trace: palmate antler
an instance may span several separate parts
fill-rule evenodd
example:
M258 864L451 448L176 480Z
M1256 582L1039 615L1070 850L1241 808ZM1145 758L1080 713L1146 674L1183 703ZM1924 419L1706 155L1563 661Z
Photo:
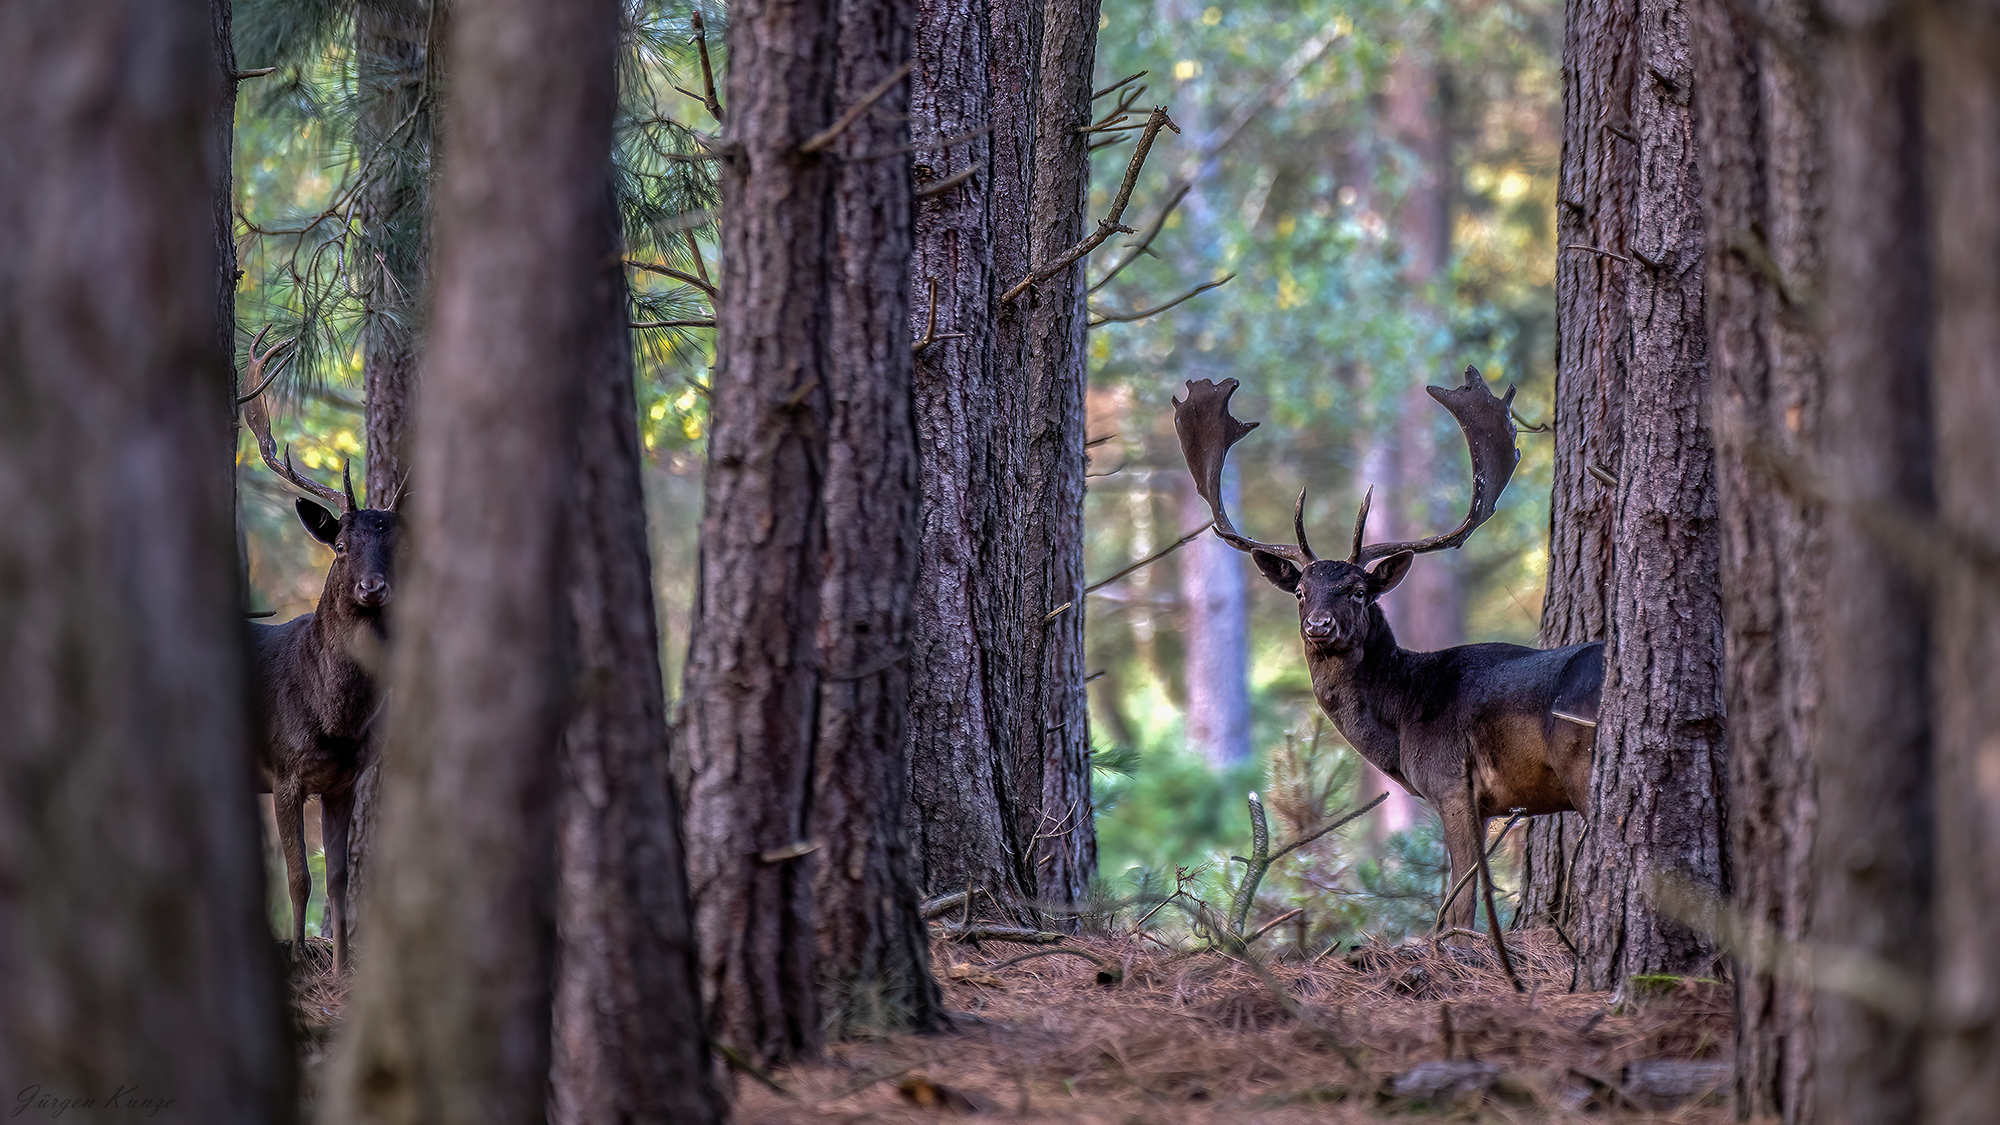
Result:
M268 330L266 325L252 342L247 359L246 383L255 389L238 401L243 406L242 417L256 438L264 461L272 471L296 487L340 507L342 514L360 509L352 490L348 464L343 463L343 488L337 491L296 470L292 465L287 446L281 462L261 396L270 380L263 378L264 369L275 354L293 342L290 338L279 342L260 354L257 350Z
M1511 385L1504 398L1494 396L1475 367L1466 367L1464 385L1453 388L1426 387L1428 393L1454 415L1465 435L1472 461L1474 494L1466 519L1453 531L1418 541L1362 545L1373 489L1363 499L1354 529L1353 548L1348 561L1360 566L1402 552L1422 553L1460 546L1478 526L1491 517L1519 459L1509 408L1516 391ZM1297 546L1258 542L1239 534L1225 512L1220 480L1228 449L1260 423L1239 421L1229 414L1228 401L1240 384L1233 378L1221 381L1189 380L1186 401L1175 400L1175 423L1186 460L1200 495L1210 506L1218 535L1240 551L1265 553L1286 559L1301 568L1318 558L1308 543L1303 525L1303 488L1293 514Z

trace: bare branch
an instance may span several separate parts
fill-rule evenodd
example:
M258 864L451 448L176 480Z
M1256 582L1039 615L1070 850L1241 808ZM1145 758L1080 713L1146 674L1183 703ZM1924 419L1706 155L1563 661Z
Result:
M1232 273L1221 278L1198 286L1166 302L1151 308L1127 313L1108 313L1092 310L1098 318L1088 323L1087 328L1094 328L1108 323L1121 322L1131 322L1145 319L1166 311L1202 293L1216 288L1232 280L1236 275Z
M719 123L725 122L724 111L718 99L709 52L705 37L705 21L700 9L696 8L691 13L691 26L703 79L703 94L697 95L683 90L703 102L713 118Z
M1085 587L1084 594L1089 594L1165 557L1197 538L1214 524L1211 520L1190 532L1166 547L1122 569L1107 577Z
M1099 99L1144 76L1150 72L1142 70L1092 94L1092 101Z
M665 320L628 323L628 328L635 330L674 328L715 328L716 322L712 319L692 319L690 320Z
M240 81L252 78L265 76L278 71L278 67L273 66L261 68L235 71L232 76L233 80Z
M913 200L921 200L938 195L970 179L978 169L977 165L970 165L948 177L913 192Z
M867 93L830 126L814 136L801 145L799 151L807 154L817 152L827 147L848 127L910 73L913 67L913 61L906 61Z
M1177 183L1158 212L1141 233L1137 242L1131 244L1131 251L1114 265L1098 282L1091 286L1090 291L1094 292L1106 285L1140 256L1150 252L1150 245L1164 228L1166 221L1191 190L1192 184L1184 180Z
M713 301L719 300L719 290L705 275L694 275L663 265L628 259L623 263L628 267L669 277L700 289Z
M1634 264L1631 258L1600 248L1582 244L1573 244L1562 247L1566 251L1583 251L1630 264Z
M1170 120L1165 107L1157 107L1153 111L1131 159L1109 214L1099 222L1097 229L1083 240L1048 264L1034 270L1002 295L1001 304L1011 302L1033 285L1054 276L1098 247L1115 232L1137 233L1119 223L1128 204L1139 174L1155 139L1162 128L1170 129L1178 134L1181 130Z
M929 302L925 332L920 340L916 341L912 346L912 355L920 353L930 345L935 339L938 287L938 282L934 276L928 279L929 293Z

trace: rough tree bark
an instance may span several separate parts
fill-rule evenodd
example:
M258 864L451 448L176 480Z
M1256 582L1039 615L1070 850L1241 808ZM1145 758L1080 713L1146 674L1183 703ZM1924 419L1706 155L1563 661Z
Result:
M2000 966L1996 966L1992 936L2000 922L2000 734L2000 693L1994 690L1994 669L2000 666L2000 589L1992 569L2000 510L2000 460L2000 213L2000 15L1991 4L1939 3L1928 12L1921 43L1926 65L1925 101L1932 288L1931 354L1938 527L1951 543L1980 545L1956 550L1935 584L1930 660L1935 671L1936 948L1932 1019L1924 1077L1927 1120L1962 1125L1985 1120L2000 1101Z
M600 198L590 330L580 374L583 398L577 442L576 500L569 510L567 580L578 691L563 734L562 794L558 810L557 960L554 985L550 1119L563 1125L627 1122L698 1125L723 1120L724 1106L712 1078L700 997L678 805L668 772L666 715L642 489L627 285L618 210L608 189Z
M383 869L363 932L376 957L357 981L326 1094L333 1120L415 1123L542 1121L549 1073L558 736L563 694L563 541L582 384L569 374L589 337L604 194L608 191L618 7L609 0L556 6L523 0L484 0L457 8L449 51L460 97L451 104L449 172L442 185L436 312L430 337L419 469L426 486L412 497L413 571L391 666L397 696L384 757Z
M1027 338L1019 507L1013 521L1023 535L1015 573L1023 584L1021 686L1015 718L1016 753L1024 786L1039 787L1040 799L1031 839L1036 888L1042 901L1059 912L1084 899L1096 874L1096 838L1092 799L1087 697L1084 685L1082 517L1085 467L1084 401L1087 373L1084 263L1080 261L1019 297ZM1031 260L1049 262L1083 238L1088 190L1088 135L1078 131L1089 122L1099 7L1097 0L1051 0L1043 9L1030 213Z
M867 112L844 116L892 76L909 51L906 7L835 3L741 5L733 11L724 182L724 276L702 541L702 572L676 754L687 783L689 844L704 985L714 1039L767 1064L816 1053L823 1027L838 1034L934 1026L942 1017L903 830L907 635L917 495L907 312L909 165L890 156L906 138L898 82Z
M925 349L919 383L926 522L915 630L912 809L928 889L935 892L984 887L980 908L1028 919L1043 905L1059 911L1083 897L1095 872L1095 836L1082 660L1083 290L1081 264L1001 306L994 295L1082 238L1088 139L1074 130L1088 119L1098 6L997 0L989 5L939 2L924 8L917 32L916 113L922 129L944 138L991 125L989 139L952 146L951 152L984 172L920 204L914 264L921 288L916 335L929 323L929 283L939 280L939 332L966 332L964 339L938 340ZM964 166L953 162L932 172L948 176Z
M913 337L935 336L914 357L923 511L910 657L910 837L929 892L984 886L1013 915L1034 897L1027 857L1014 830L1020 805L1035 802L1017 789L1011 725L1016 622L1012 584L995 584L1016 532L1006 520L1004 475L1012 464L1012 388L1000 373L993 308L999 271L1015 277L1026 270L1025 247L1013 245L1000 201L1005 186L1021 183L1025 132L1007 114L1026 111L991 81L994 42L1010 43L1003 13L1015 7L974 0L926 0L918 5L911 93L913 132L932 142L959 138L928 153L915 172L920 183L939 182L971 166L974 176L916 202L911 263Z
M1604 639L1608 633L1608 599L1616 556L1612 522L1617 492L1610 482L1623 458L1624 392L1627 377L1629 265L1617 258L1630 225L1638 174L1636 146L1630 142L1629 111L1637 68L1633 5L1627 0L1571 0L1565 5L1563 146L1558 181L1557 294L1558 332L1548 579L1539 642L1545 648ZM1576 928L1576 905L1570 870L1585 830L1582 818L1572 813L1535 818L1524 851L1522 924Z
M1815 786L1811 748L1818 671L1812 653L1825 559L1816 510L1780 485L1772 459L1808 457L1815 447L1822 393L1820 338L1811 317L1818 274L1821 140L1815 90L1796 53L1786 51L1725 0L1702 0L1692 21L1708 232L1707 291L1727 647L1733 906L1750 925L1737 964L1737 1105L1740 1116L1797 1123L1815 1120L1812 1091L1811 989L1775 977L1770 969L1811 932L1810 866ZM1790 43L1808 43L1807 5L1787 0L1765 6L1762 14Z
M899 82L841 135L833 149L844 156L835 173L829 291L829 352L824 497L827 553L818 632L820 681L814 767L814 837L823 846L812 862L823 1025L840 1037L939 1026L945 1018L942 997L929 971L929 935L917 911L919 881L905 826L907 806L910 613L918 555L918 487L908 283L911 246L911 163L906 151L909 140L907 86ZM911 58L911 4L891 0L842 0L838 11L836 106L857 105Z
M825 262L830 237L832 164L799 156L796 148L833 119L834 3L752 3L736 5L730 23L722 247L725 272L720 305L698 586L674 753L686 803L690 875L704 995L713 1038L767 1063L815 1054L821 1042L815 989L809 841L819 669L816 636L826 543L823 498L828 381Z
M1624 423L1614 535L1616 556L1591 797L1592 829L1584 843L1574 885L1585 908L1574 933L1590 988L1613 988L1634 974L1702 971L1715 952L1710 939L1664 914L1654 902L1662 879L1675 879L1702 891L1722 894L1729 886L1725 812L1727 759L1723 722L1719 536L1708 413L1702 200L1692 105L1695 81L1684 0L1639 0L1635 20L1638 68L1624 125L1637 139L1637 188L1621 252L1627 257L1630 366L1625 381ZM1602 143L1629 143L1608 133Z
M229 357L218 325L212 115L225 92L207 2L146 0L127 4L11 3L0 9L0 302L0 632L0 1000L0 1085L24 1114L66 1098L93 1098L102 1116L160 1098L189 1120L248 1123L295 1118L291 1052L264 905L261 854L250 795L252 766L228 489L218 467L230 419Z

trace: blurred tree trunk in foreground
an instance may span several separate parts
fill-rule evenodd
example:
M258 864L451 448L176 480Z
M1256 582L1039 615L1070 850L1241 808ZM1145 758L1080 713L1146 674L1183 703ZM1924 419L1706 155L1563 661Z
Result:
M913 258L920 298L911 311L916 337L931 323L929 284L939 282L937 332L966 335L929 344L920 360L918 387L926 521L914 624L912 800L925 884L932 893L983 887L982 908L1027 919L1041 903L1059 912L1084 896L1095 873L1096 848L1083 665L1084 283L1081 261L1006 303L998 295L1083 238L1088 172L1086 144L1099 5L998 0L990 5L943 3L927 9L917 23L916 128L935 142L991 126L991 136L947 145L932 178L942 180L970 165L981 172L919 203Z
M722 289L695 620L675 749L677 777L685 780L689 856L704 988L713 1039L766 1065L817 1053L823 1028L838 1034L934 1027L941 1018L904 830L906 670L917 496L907 313L909 183L901 64L908 56L908 9L898 4L750 2L732 10L724 171Z
M1875 510L1891 510L1928 525L1937 512L1929 314L1937 294L1930 272L1924 176L1923 75L1909 13L1892 4L1831 4L1821 80L1826 118L1825 290L1826 400L1820 441L1832 500L1825 510L1827 596L1817 659L1824 690L1820 703L1816 774L1819 827L1810 858L1815 890L1810 929L1816 942L1873 958L1876 966L1923 980L1931 964L1934 720L1931 609L1908 559L1871 519ZM1887 1011L1864 996L1823 991L1815 1000L1815 1102L1822 1122L1922 1120L1923 1031L1910 1017L1923 1006L1914 996L1911 1011Z
M1727 678L1734 906L1750 925L1737 956L1737 1105L1745 1116L1799 1123L1817 1119L1812 1102L1811 988L1773 974L1789 943L1807 938L1811 915L1810 854L1815 805L1811 748L1818 662L1812 654L1825 556L1816 510L1778 485L1772 455L1798 458L1815 448L1823 389L1819 334L1811 322L1814 279L1818 276L1823 142L1814 90L1798 60L1725 0L1701 0L1692 20L1708 231L1707 294L1728 657ZM1805 43L1807 6L1798 0L1766 5L1764 15L1790 42Z
M222 95L211 6L198 0L89 5L23 1L0 7L0 420L0 715L0 1085L24 1113L39 1099L166 1099L190 1121L263 1122L294 1117L290 1037L285 1032L255 824L242 636L225 479L216 467L227 438L231 387L218 317L212 114Z
M2000 686L1994 669L2000 669L2000 550L2000 293L2000 13L1992 4L1939 3L1928 12L1921 39L1926 61L1928 214L1933 296L1931 334L1938 536L1946 552L1935 583L1931 648L1935 713L1936 904L1933 915L1938 936L1932 987L1935 998L1924 1070L1926 1113L1932 1121L1968 1125L1988 1118L2000 1101L2000 964L1994 953L1994 934L2000 931ZM1849 636L1845 643L1865 646L1865 637Z
M562 793L558 807L558 941L554 995L551 1120L563 1125L626 1122L696 1125L722 1120L723 1104L713 1083L700 998L678 804L668 771L666 715L645 519L626 274L618 213L607 182L600 202L589 331L579 375L584 387L577 442L576 498L568 513L567 580L578 688L563 736Z
M449 51L460 95L451 105L449 169L440 198L438 294L429 345L419 470L425 486L412 497L413 568L392 661L394 709L385 753L384 864L364 931L373 954L357 980L327 1089L331 1120L435 1123L542 1121L548 1084L558 728L567 681L562 651L565 507L574 502L572 462L583 383L572 374L590 336L609 172L618 8L608 0L554 6L517 0L469 0L457 9Z

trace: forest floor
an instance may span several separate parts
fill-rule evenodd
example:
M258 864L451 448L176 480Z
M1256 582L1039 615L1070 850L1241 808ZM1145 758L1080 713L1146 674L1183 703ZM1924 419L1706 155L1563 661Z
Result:
M733 1077L733 1120L741 1125L822 1122L928 1123L965 1115L996 1122L1288 1124L1396 1120L1725 1122L1734 1119L1728 1103L1733 1017L1728 985L1689 978L1651 978L1629 985L1624 994L1569 991L1573 961L1551 931L1524 931L1507 936L1524 993L1510 987L1488 939L1461 935L1253 965L1217 952L1176 952L1131 936L1077 938L1067 944L1088 954L1021 957L1019 946L936 944L933 964L957 1024L954 1031L831 1045L820 1063ZM342 1007L329 967L295 977L295 996L313 1057Z

